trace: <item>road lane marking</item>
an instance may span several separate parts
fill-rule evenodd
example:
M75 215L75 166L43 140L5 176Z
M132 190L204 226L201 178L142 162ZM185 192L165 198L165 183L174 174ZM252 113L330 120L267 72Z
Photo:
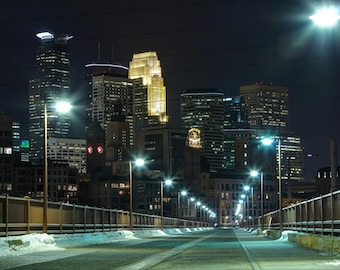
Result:
M242 242L238 236L236 236L243 250L244 251L247 258L253 270L262 270L262 269L256 262L250 253L247 248Z
M190 248L194 246L198 243L203 241L213 236L212 234L203 237L181 245L167 251L166 251L147 257L141 261L139 261L130 265L121 267L116 269L117 270L137 270L146 269L151 267L175 255L176 255L186 249Z

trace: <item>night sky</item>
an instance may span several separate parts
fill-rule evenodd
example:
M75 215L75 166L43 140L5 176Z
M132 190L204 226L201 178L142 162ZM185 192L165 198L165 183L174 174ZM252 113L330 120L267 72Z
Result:
M330 138L336 138L340 146L340 124L338 120L340 113L340 74L340 24L330 29L319 29L308 18L323 1L305 0L253 0L249 1L235 0L223 0L121 1L26 1L22 2L8 1L1 4L0 29L1 33L0 50L1 71L0 76L0 88L3 96L0 100L0 111L11 113L27 125L28 113L28 80L34 76L35 55L36 49L40 42L34 35L41 31L51 31L56 35L65 33L74 36L70 43L72 94L76 108L73 122L77 119L85 93L85 64L98 62L98 45L100 42L100 61L113 61L127 66L134 53L152 50L157 52L162 67L164 82L167 88L168 112L176 123L179 119L179 97L187 88L215 88L229 96L239 95L239 86L262 81L288 87L290 98L290 129L297 135L301 137L306 153L314 153L314 157L306 159L306 177L310 178L315 175L318 168L329 166L330 158ZM332 1L333 6L340 2Z

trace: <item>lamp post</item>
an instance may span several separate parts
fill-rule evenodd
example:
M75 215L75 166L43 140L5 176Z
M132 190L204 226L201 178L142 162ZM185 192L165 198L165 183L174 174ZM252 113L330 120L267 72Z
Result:
M281 233L283 230L283 226L282 209L282 183L281 160L281 141L279 137L278 142L278 153L279 159L278 157L278 162L279 170L278 168L279 180L279 218L280 229Z
M189 210L188 208L189 213L188 214L191 220L193 218L193 214L192 207L194 206L196 209L196 204L194 204L194 203L196 199L194 197L190 197L190 201L192 204L189 203Z
M278 144L278 179L279 183L278 184L279 202L279 226L281 233L283 229L282 208L282 181L281 162L281 138L279 137L277 138ZM264 145L270 145L272 144L274 140L269 138L265 138L261 140Z
M44 108L44 181L43 200L43 232L47 234L47 221L48 203L48 166L47 147L47 106L45 101Z
M181 198L179 197L183 196L187 196L187 191L183 190L179 192L178 193L178 218L182 217L181 216Z
M202 222L201 210L201 206L202 204L199 200L198 202L197 200L196 205L199 209L199 217L198 221ZM197 207L196 210L197 212Z
M129 221L129 227L131 232L133 229L133 220L132 216L133 210L133 164L132 160L129 160L129 199ZM145 163L146 162L142 159L136 159L134 162L134 164L138 167L140 167L144 165Z
M48 133L48 121L47 104L45 100L44 107L44 177L43 198L43 233L47 233L48 231ZM65 101L60 101L55 104L55 109L57 112L64 113L68 112L72 108L71 104Z
M263 232L264 228L264 216L263 218L264 210L264 200L263 195L264 193L263 172L260 172L260 193L261 215L261 229ZM251 171L251 176L254 177L258 176L259 173L256 171Z
M252 211L251 217L252 221L251 221L254 228L254 195L253 186L244 186L244 190L248 192L249 192L249 189L251 194ZM248 212L248 221L249 219L250 214L249 211L250 213L249 200L249 195L247 196Z
M163 181L161 181L160 194L160 199L161 215L161 229L163 229L164 223L163 224L164 210L164 183L167 187L168 186L172 184L172 180L170 179L166 179L163 184Z

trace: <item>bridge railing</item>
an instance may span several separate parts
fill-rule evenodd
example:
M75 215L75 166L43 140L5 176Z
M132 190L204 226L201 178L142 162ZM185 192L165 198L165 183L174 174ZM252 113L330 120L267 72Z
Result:
M282 209L282 230L292 230L306 233L315 234L335 236L340 236L340 190L317 197L291 205ZM280 230L280 211L278 210L273 212L268 213L263 216L264 229L269 229ZM258 224L262 224L262 217L259 217Z
M47 233L81 233L101 231L106 231L130 228L130 212L121 210L94 207L71 204L52 202L48 202L47 217L48 226ZM6 195L0 195L0 236L19 235L31 233L41 233L43 230L43 201L26 198L13 197ZM183 227L206 227L210 225L206 222L204 222L151 215L132 212L132 225L133 229L139 229L150 228L154 229L163 227L165 228L174 227L178 228Z

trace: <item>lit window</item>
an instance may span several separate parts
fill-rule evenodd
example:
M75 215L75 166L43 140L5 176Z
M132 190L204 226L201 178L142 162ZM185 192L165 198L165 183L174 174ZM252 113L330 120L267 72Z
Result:
M4 147L4 154L8 154L8 155L12 154L12 148L10 147Z

